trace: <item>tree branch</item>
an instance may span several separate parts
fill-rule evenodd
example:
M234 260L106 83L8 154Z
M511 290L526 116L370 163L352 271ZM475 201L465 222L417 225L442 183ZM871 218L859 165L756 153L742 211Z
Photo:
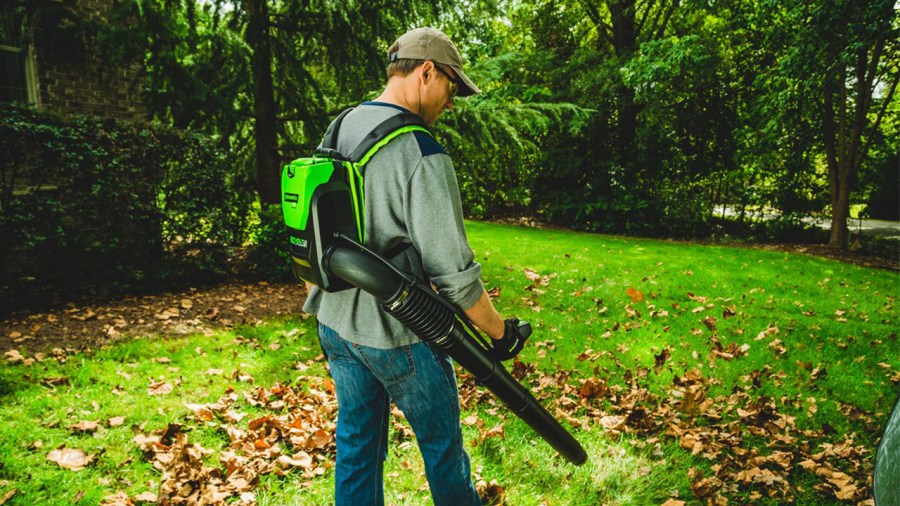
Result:
M639 35L642 31L651 10L653 10L653 0L646 0L646 2L640 2L635 4L636 9L640 10L640 6L639 3L646 3L647 5L646 9L643 10L643 14L640 21L637 24L636 30Z
M663 36L666 28L671 17L679 4L679 0L674 0L667 11L665 16L661 24L657 27L657 31L655 35L654 39L661 39Z
M861 151L861 160L864 160L871 145L875 134L882 119L886 113L888 107L900 81L900 72L895 74L893 82L887 94L884 98L881 108L874 122L870 127L865 143Z
M598 33L608 43L614 48L615 46L611 33L612 31L612 27L602 19L599 11L591 0L580 0L581 5L585 10L589 19L593 22Z

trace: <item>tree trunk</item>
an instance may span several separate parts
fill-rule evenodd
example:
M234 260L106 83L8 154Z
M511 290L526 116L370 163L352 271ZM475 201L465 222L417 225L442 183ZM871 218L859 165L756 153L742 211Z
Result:
M632 58L638 47L638 30L636 24L636 2L632 0L609 0L608 5L611 21L611 38L616 55L622 65ZM619 162L625 167L628 173L636 173L633 169L636 159L638 116L640 109L639 105L635 103L635 94L633 90L622 83L619 87L618 126Z
M835 249L847 250L848 245L848 230L847 221L849 217L850 193L850 187L848 178L846 177L849 171L844 168L840 168L839 172L841 175L837 185L832 185L832 194L831 198L832 210L831 230L828 246Z
M276 129L276 111L272 78L271 50L269 44L269 18L266 0L243 0L243 5L248 15L248 23L245 34L245 40L252 51L251 62L254 85L254 106L257 176L257 187L261 202L272 204L280 202L279 164Z
M889 35L881 30L874 39L854 42L855 53L852 59L840 60L842 48L836 48L828 53L829 62L841 61L834 69L826 73L823 90L823 116L822 129L828 167L832 209L832 226L828 247L845 250L848 246L848 235L847 221L849 214L851 186L865 159L873 138L890 102L900 77L895 75L886 95L881 97L882 105L872 122L869 116L875 95L877 79L885 70L880 66ZM889 2L881 2L874 11L854 13L862 17L880 18L887 27L896 14Z

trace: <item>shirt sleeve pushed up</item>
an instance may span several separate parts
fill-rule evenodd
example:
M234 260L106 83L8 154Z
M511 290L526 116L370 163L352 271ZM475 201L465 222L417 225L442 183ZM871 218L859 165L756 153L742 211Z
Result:
M450 157L442 153L423 157L410 178L406 190L404 211L411 241L419 252L427 275L443 296L464 310L473 306L485 291L481 279L481 265L474 260L474 254L469 246L465 231L458 184Z

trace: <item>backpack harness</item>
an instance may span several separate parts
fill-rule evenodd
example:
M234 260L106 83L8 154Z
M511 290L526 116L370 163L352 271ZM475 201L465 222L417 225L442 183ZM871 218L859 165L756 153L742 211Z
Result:
M348 237L365 245L365 205L364 186L365 166L380 149L402 133L419 131L432 135L420 118L413 113L405 112L386 119L365 136L348 157L337 150L337 139L342 121L352 108L342 112L327 130L320 147L315 150L313 157L296 159L283 167L281 185L283 218L287 228L292 270L297 278L312 283L331 293L352 287L343 280L328 273L321 263L326 250L337 237ZM384 254L390 258L410 245L406 243Z

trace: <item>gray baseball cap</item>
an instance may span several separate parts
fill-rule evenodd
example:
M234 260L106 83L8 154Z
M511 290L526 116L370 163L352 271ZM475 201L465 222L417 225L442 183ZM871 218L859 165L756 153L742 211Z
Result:
M411 59L428 60L449 66L455 71L460 85L458 93L459 96L468 96L482 92L463 71L461 55L455 46L445 34L437 29L425 27L411 30L398 38L395 44L399 46L397 51L389 55L389 62L398 59Z

